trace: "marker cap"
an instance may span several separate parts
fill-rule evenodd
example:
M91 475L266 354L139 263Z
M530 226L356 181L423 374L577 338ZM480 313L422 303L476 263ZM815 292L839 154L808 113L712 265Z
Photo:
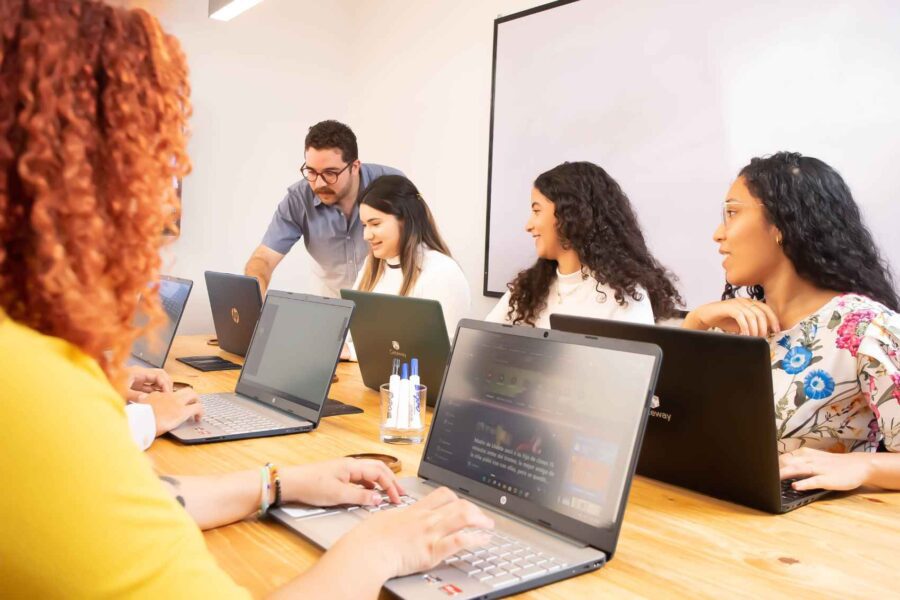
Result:
M418 359L416 358L412 358L410 363L411 369L411 375L417 376L419 374L418 367Z
M409 375L409 367L408 363L403 363L402 368L401 375L401 379L408 379Z

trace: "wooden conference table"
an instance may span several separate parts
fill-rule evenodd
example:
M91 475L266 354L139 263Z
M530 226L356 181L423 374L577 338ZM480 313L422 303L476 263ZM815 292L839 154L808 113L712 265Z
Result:
M633 483L617 551L612 561L600 570L522 594L528 598L565 599L603 596L628 597L795 597L894 597L900 585L896 572L900 551L900 493L866 492L836 495L785 515L774 516L636 476ZM378 438L378 394L363 385L357 365L343 362L338 368L339 382L332 386L331 397L364 408L366 413L326 418L315 432L304 434L187 447L162 437L147 452L159 472L187 475L218 473L260 466L269 461L279 464L303 463L363 452L389 453L403 460L402 476L415 476L423 447L382 444ZM274 522L249 520L206 532L206 543L221 565L239 583L259 597L288 581L312 565L322 552ZM166 369L175 380L190 383L200 393L232 391L239 371L202 373L174 360L177 356L217 354L236 361L240 359L205 343L209 336L180 336L175 340Z

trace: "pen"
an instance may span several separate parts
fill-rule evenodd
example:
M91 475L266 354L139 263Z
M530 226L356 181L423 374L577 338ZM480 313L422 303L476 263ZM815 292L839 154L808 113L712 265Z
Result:
M402 363L401 376L398 391L398 405L399 409L397 412L397 428L404 429L409 429L410 417L409 411L410 405L409 368L408 363Z
M410 363L411 371L409 383L410 388L411 412L411 428L416 429L421 429L422 425L420 410L421 411L419 364L417 358L412 358Z
M397 415L399 407L400 395L399 397L400 376L399 372L400 368L400 359L394 358L392 362L392 372L389 381L389 402L387 420L387 427L397 427Z

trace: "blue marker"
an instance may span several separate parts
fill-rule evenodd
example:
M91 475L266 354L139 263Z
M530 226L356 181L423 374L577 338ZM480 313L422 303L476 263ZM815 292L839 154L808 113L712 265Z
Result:
M420 387L419 364L417 358L411 358L411 374L409 383L410 387L411 411L411 427L415 429L420 429L422 425L420 410L421 411Z

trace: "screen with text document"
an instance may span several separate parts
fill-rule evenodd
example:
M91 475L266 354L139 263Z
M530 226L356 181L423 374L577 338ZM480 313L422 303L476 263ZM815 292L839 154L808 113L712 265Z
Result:
M462 328L458 334L437 414L433 423L425 461L592 526L607 526L617 517L654 367L654 356L590 346Z

